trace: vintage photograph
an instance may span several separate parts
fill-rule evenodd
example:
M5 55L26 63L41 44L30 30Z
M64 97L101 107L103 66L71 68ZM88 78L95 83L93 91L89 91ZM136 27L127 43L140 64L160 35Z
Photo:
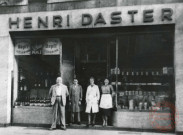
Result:
M0 135L38 135L74 135L78 134L83 135L177 135L183 135L183 35L183 0L0 0L0 113Z

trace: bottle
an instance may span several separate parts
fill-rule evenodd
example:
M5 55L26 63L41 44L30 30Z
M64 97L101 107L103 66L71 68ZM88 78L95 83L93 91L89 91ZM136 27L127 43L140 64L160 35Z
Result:
M134 101L135 100L131 99L129 101L129 110L134 110Z
M159 75L160 75L159 71L156 71L156 82L159 83L160 83L159 79Z
M23 86L20 86L20 91L23 91Z
M40 72L39 81L39 86L40 88L44 87L44 83L43 72Z
M38 105L36 96L34 102L34 106L37 106Z
M41 96L39 99L39 106L42 106L43 104L43 98Z
M148 106L147 108L147 102L145 100L144 105L144 110L147 110Z
M41 80L39 80L38 83L38 88L41 88Z
M135 76L134 71L132 71L130 81L131 83L135 83Z
M48 84L49 77L49 73L47 71L45 78L45 85L44 83L45 87L46 89L49 85Z
M117 75L121 74L120 73L120 69L118 67L117 69Z
M27 96L25 99L25 106L29 106L31 104L29 102L29 98Z
M44 97L43 102L43 106L46 107L46 97Z
M31 96L29 102L31 107L32 105L33 107L32 103L32 97Z
M28 86L24 85L24 91L27 91L27 87Z
M38 76L38 72L35 73L34 88L36 88L34 89L38 88L38 81L39 77Z
M122 85L125 84L125 76L124 71L121 71L121 79Z
M28 97L27 104L29 107L30 105L30 97Z
M142 104L144 103L140 102L139 103L139 110L142 110Z
M155 80L155 74L153 70L151 70L150 79L150 83L153 83L154 86Z
M124 76L125 75L124 71L121 71L121 75Z
M126 82L129 83L130 83L129 72L127 70L126 75Z
M149 83L149 74L147 70L145 73L145 83Z
M139 79L139 72L137 70L136 75L135 79L136 77L135 81L136 79L136 83L141 83Z
M36 100L34 96L32 99L32 106L36 106L35 105Z

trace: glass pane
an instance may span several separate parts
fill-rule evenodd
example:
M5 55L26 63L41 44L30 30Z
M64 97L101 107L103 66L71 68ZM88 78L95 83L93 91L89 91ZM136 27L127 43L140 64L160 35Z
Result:
M163 105L167 101L173 101L172 93L174 93L174 84L173 77L174 79L173 66L173 36L172 32L160 32L151 32L147 33L143 32L139 33L133 33L125 35L119 35L119 70L120 70L118 90L119 91L118 96L118 108L130 110L145 111L156 109L160 111L165 110L169 111L169 108Z

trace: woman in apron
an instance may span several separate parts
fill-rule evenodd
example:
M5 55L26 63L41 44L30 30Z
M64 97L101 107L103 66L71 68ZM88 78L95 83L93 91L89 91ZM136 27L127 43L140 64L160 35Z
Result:
M108 116L112 115L111 114L111 111L113 107L112 98L114 94L114 90L112 86L113 85L109 85L109 81L110 80L106 79L104 80L104 84L101 88L101 94L102 94L101 96L100 107L102 111L103 125L103 126L107 126Z

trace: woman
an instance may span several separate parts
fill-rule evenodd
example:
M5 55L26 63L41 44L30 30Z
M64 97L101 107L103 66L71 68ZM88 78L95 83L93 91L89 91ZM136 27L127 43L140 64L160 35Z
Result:
M112 98L114 94L114 90L112 86L113 85L109 85L109 80L107 78L104 80L104 84L105 85L101 86L101 94L102 94L101 96L100 107L102 110L103 126L107 126L108 124L107 125L108 116L112 115L111 114L111 110L113 107Z
M98 104L100 96L100 94L98 86L94 84L94 79L92 76L90 79L90 84L87 89L86 96L86 111L84 112L88 113L88 122L87 126L89 127L91 123L91 115L93 115L92 126L96 125L95 124L96 114L97 113L99 112L99 108Z

